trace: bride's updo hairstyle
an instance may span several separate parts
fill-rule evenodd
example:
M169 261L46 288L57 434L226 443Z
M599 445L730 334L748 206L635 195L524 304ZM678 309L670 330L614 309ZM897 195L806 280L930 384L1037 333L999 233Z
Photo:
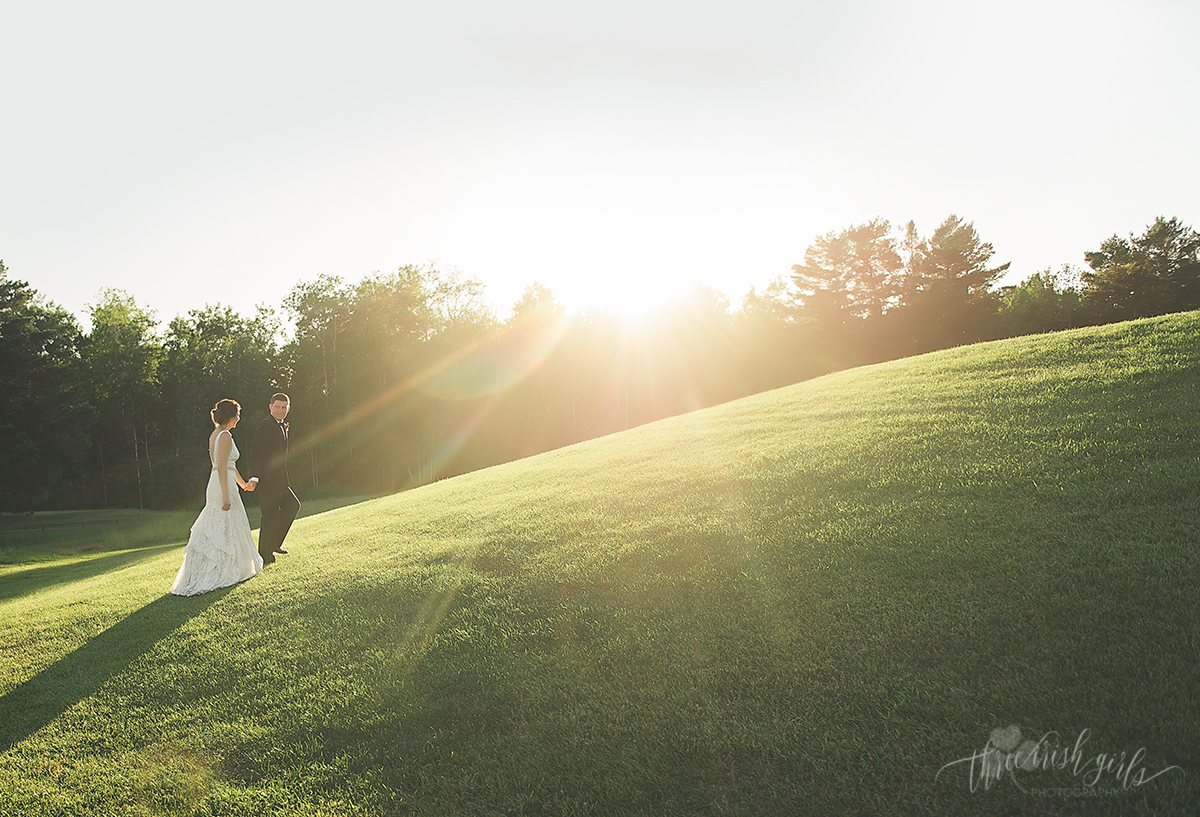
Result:
M237 415L240 410L240 404L232 399L222 399L216 403L210 413L213 422L215 426L220 426Z

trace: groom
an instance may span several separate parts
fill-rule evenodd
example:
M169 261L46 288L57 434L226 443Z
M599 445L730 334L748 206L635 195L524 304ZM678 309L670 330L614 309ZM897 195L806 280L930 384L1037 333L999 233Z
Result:
M269 406L270 415L258 425L251 444L248 477L251 489L258 494L262 515L259 536L258 548L265 565L276 561L275 554L286 554L283 542L301 505L289 485L286 460L288 449L288 425L285 421L290 409L290 399L285 393L277 393L272 396Z

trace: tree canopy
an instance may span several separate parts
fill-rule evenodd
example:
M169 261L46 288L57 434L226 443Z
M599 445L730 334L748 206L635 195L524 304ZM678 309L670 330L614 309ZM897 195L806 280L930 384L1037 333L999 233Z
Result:
M1123 238L1115 235L1103 242L1099 250L1084 253L1091 270L1083 273L1088 305L1106 320L1122 320L1200 308L1200 235L1178 219L1159 216L1142 235Z
M842 325L847 318L880 318L888 307L895 304L900 292L899 272L902 264L889 223L881 218L868 223L854 226L817 237L805 252L805 263L792 266L793 280L797 288L797 301L802 310L820 320Z
M82 428L87 422L87 404L81 393L82 379L79 352L82 335L75 319L60 308L42 302L27 282L9 278L6 266L0 260L0 512L31 511L46 504L54 487L74 483L74 468L83 457L87 444Z
M1200 236L1176 219L1158 218L1141 236L1113 237L1085 256L1091 270L1036 271L1016 285L996 287L1009 264L993 265L994 249L969 222L951 214L926 238L910 220L898 234L881 218L815 236L795 266L760 291L751 289L736 310L723 294L702 286L681 293L672 305L637 326L600 311L569 316L548 287L534 281L502 322L483 299L484 282L452 270L410 265L349 282L333 274L298 283L276 310L262 305L248 318L219 303L193 310L160 328L156 315L122 290L105 289L89 307L90 331L0 268L0 512L87 506L172 507L202 502L210 406L225 396L242 402L246 429L234 430L244 448L273 391L292 396L293 478L305 492L395 490L520 457L843 368L981 340L1200 307Z

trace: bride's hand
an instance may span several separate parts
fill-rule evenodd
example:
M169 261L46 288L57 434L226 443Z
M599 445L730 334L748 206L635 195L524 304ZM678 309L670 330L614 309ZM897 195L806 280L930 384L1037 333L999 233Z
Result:
M224 511L228 511L231 507L231 502L227 499L223 502L222 509Z

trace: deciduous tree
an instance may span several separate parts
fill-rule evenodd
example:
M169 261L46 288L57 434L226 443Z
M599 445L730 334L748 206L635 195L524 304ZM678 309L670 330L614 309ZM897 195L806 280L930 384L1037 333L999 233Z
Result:
M135 493L139 507L145 507L143 472L154 469L149 447L150 438L159 421L153 410L158 407L157 369L161 355L161 345L154 333L157 321L153 313L138 306L131 295L117 289L106 289L101 292L98 302L88 307L93 327L82 346L82 359L87 372L96 419L92 435L101 457L103 485L107 504L111 473L115 466L127 464L133 470ZM118 462L116 454L127 446L129 458Z
M1083 273L1085 302L1098 320L1113 321L1152 316L1200 308L1200 235L1176 218L1167 219L1159 216L1141 236L1125 238L1114 236L1106 240L1097 251L1084 253L1091 270Z
M5 265L0 260L0 512L29 512L46 506L53 496L70 501L70 489L77 487L77 466L87 450L87 437L84 430L88 408L81 398L78 347L82 336L75 319L58 306L44 302L26 282L9 279Z
M1081 319L1079 280L1079 271L1065 264L1058 272L1048 269L1033 274L1016 286L1004 287L1000 293L997 318L1001 335L1011 337L1065 329L1076 326Z

